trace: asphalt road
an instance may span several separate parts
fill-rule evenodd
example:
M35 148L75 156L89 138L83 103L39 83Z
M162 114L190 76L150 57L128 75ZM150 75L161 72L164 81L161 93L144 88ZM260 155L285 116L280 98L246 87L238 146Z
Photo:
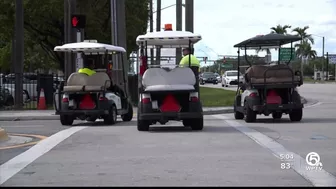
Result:
M299 90L307 98L319 100L319 103L309 107L305 107L303 121L299 123L290 123L287 115L280 121L274 121L266 117L260 116L258 122L250 124L235 120L231 114L209 116L205 116L205 129L200 132L194 132L182 127L180 123L174 121L163 127L155 127L149 132L137 132L135 121L127 123L120 123L114 126L103 126L98 123L93 126L89 124L83 124L72 127L62 127L58 121L48 121L0 122L1 126L10 132L51 136L28 150L24 148L0 150L1 156L1 186L336 186L336 110L336 85L320 84L304 84ZM308 152L318 152L322 163L322 171L307 170L305 159ZM286 166L290 165L291 169L281 169L281 163ZM287 156L287 160L280 161L282 156Z

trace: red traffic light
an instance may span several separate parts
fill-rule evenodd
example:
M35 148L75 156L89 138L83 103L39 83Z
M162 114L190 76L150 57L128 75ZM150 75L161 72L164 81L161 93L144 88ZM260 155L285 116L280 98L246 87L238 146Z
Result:
M80 29L85 28L86 22L86 16L84 15L72 15L71 20L71 24L73 29L74 28Z

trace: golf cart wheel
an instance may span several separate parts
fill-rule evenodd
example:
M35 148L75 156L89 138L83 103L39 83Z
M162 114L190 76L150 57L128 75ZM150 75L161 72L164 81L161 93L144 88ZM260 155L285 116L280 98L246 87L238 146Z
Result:
M131 121L133 117L133 107L131 103L129 103L128 106L128 112L125 114L121 115L122 120L126 122Z
M273 119L281 119L282 117L282 113L278 112L273 112L272 115Z
M255 122L256 120L257 115L256 112L254 112L248 105L246 101L244 106L245 108L246 117L245 115L245 122L248 123Z
M234 110L234 116L236 120L240 120L244 119L244 114L238 111Z
M203 130L204 124L203 118L198 118L194 119L191 119L190 122L190 126L192 130Z
M192 125L190 123L191 121L187 119L183 120L182 121L183 125L186 127L190 127Z
M104 123L110 125L112 125L116 123L117 119L117 110L115 105L112 105L109 110L109 114L104 116Z
M72 116L68 115L60 115L60 121L62 125L71 126L73 124L74 118Z
M221 86L224 87L224 84L222 82Z
M149 124L150 122L146 120L140 120L139 117L139 111L137 114L137 127L138 131L149 131L150 124Z
M290 120L294 122L298 122L302 120L302 117L303 113L302 108L300 109L296 109L289 113Z

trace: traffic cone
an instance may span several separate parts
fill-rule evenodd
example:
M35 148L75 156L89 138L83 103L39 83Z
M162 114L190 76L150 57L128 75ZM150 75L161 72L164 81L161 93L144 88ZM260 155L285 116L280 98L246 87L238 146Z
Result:
M39 99L37 109L40 110L45 110L47 109L45 96L43 88L41 88Z

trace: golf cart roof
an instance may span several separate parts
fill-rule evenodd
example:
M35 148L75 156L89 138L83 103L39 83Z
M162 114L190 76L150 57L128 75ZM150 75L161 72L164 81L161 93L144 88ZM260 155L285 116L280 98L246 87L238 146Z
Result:
M301 40L301 37L292 35L288 35L271 33L272 34L263 35L259 35L255 37L245 40L235 45L234 46L234 47L243 48L267 48L277 48L280 46L294 42Z
M189 46L189 42L190 40L191 44L195 44L202 39L201 35L195 34L191 32L187 31L163 31L159 32L153 32L138 36L136 40L137 44L137 45L141 45L141 43L143 43L147 42L147 47L152 48L156 46L160 46L162 48L170 48L187 47Z
M61 46L56 46L54 49L54 51L63 52L82 52L86 54L91 53L97 54L102 53L118 53L122 52L123 53L127 51L122 47L105 44L95 42L91 42L85 41L83 42L71 43L65 44Z

